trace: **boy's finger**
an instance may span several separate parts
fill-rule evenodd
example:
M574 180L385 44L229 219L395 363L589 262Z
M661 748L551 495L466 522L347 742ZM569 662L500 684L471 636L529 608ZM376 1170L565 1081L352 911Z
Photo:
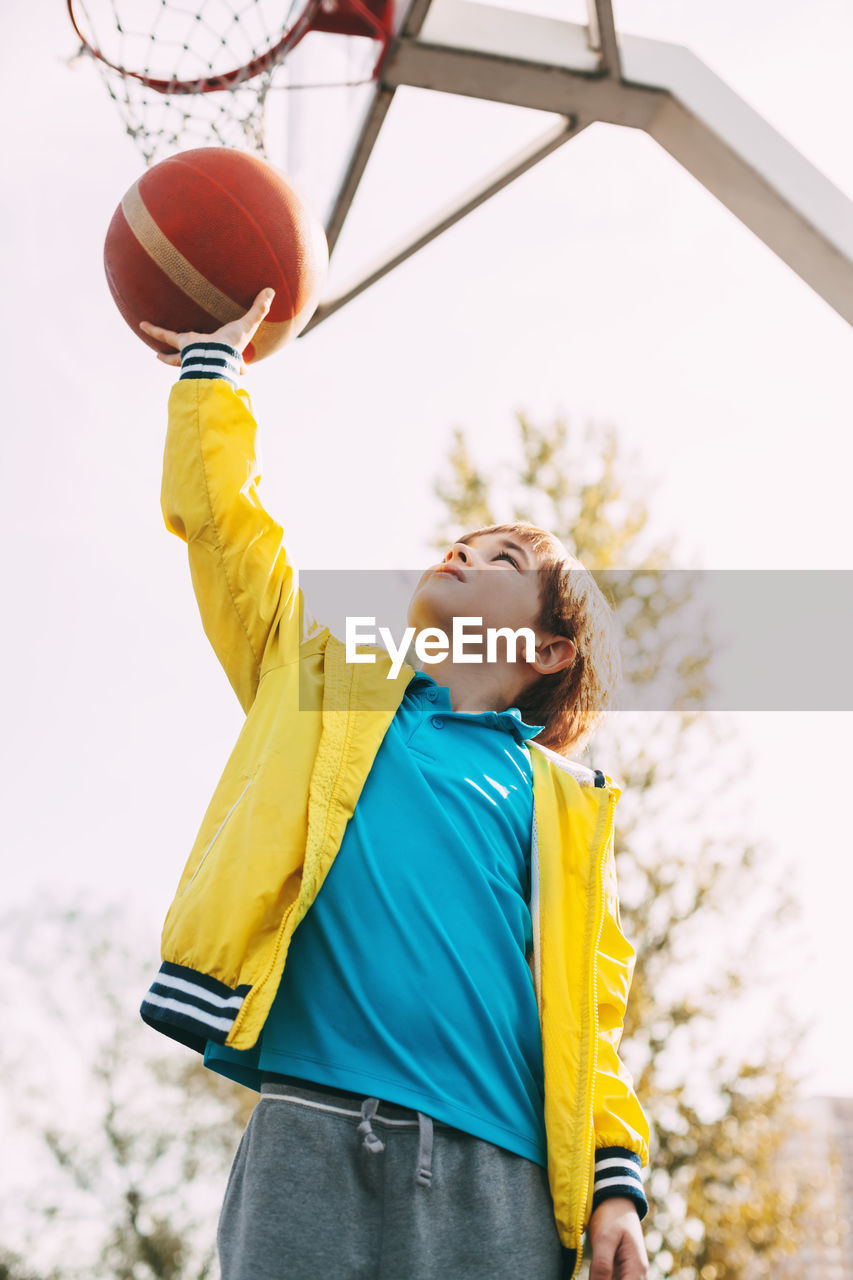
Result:
M251 310L253 311L258 308L264 311L268 309L275 295L275 290L270 287L266 287L257 294L253 302Z
M181 365L181 359L180 355L174 355L161 353L157 353L157 359L171 366L178 367Z
M140 321L140 327L151 336L172 346L179 347L179 338L177 333L152 324L146 321Z
M257 295L249 311L244 318L245 324L244 332L247 341L251 340L268 312L276 292L271 288L266 288Z
M246 316L247 321L257 326L268 311L276 292L271 288L265 288L259 292Z
M589 1274L590 1280L614 1280L613 1276L615 1252L615 1245L612 1239L606 1237L599 1239L593 1247L591 1264Z

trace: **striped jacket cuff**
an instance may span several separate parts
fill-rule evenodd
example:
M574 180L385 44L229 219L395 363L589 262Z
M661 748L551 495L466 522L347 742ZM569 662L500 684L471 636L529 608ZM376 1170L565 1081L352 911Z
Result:
M249 984L233 988L210 976L173 962L163 962L141 1005L140 1012L143 1020L168 1034L176 1034L168 1028L175 1028L185 1043L192 1043L191 1036L203 1047L208 1039L223 1045L250 989Z
M627 1148L614 1146L599 1148L595 1153L595 1169L593 1203L593 1210L606 1199L617 1196L630 1198L635 1202L641 1222L648 1212L648 1203L643 1189L640 1156Z
M195 378L212 379L221 378L234 387L238 385L241 363L241 354L234 348L222 342L206 342L192 343L181 350L181 380Z

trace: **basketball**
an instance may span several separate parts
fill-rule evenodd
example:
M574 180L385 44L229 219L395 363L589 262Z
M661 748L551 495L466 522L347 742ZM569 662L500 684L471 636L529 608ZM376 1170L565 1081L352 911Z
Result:
M226 148L207 147L184 152L150 167L127 192L112 217L106 236L104 262L109 289L121 314L139 338L160 353L175 351L138 328L141 319L178 332L208 333L246 313L260 289L269 285L276 290L270 311L242 355L246 364L261 359L283 346L306 326L318 303L328 267L328 251L322 224L284 174L258 156Z

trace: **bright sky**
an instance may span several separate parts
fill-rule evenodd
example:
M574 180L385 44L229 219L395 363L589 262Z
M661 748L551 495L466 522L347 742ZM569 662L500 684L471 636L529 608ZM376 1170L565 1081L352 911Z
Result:
M557 415L615 422L651 501L656 533L679 535L679 565L692 568L850 568L851 329L646 136L597 125L311 334L250 372L247 382L262 429L265 503L283 523L294 561L305 568L413 568L426 563L438 511L430 490L456 424L466 427L484 464L509 450L516 408L547 422ZM126 898L151 917L153 963L164 910L242 719L239 708L201 633L182 545L164 530L158 503L166 400L172 376L130 333L109 299L102 268L103 238L113 209L142 166L91 65L65 66L76 45L61 3L18 6L1 53L9 123L4 135L6 195L2 203L7 372L4 523L7 547L4 811L15 901L44 892ZM771 840L781 876L796 878L815 946L814 968L803 976L821 1020L812 1048L815 1090L850 1093L849 1033L838 1012L848 1006L850 839L838 819L851 763L851 715L766 714L737 717L752 757L753 835ZM849 196L853 196L852 9L841 0L719 0L714 6L636 0L619 5L616 19L625 30L689 45ZM486 104L401 93L342 250L350 264L390 241L538 130L523 114ZM808 645L808 623L792 600L791 631Z

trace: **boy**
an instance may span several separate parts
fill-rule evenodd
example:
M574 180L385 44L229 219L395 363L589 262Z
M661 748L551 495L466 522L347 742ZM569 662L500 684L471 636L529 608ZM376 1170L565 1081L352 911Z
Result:
M246 315L208 336L142 327L181 353L158 358L183 370L171 396L161 501L167 527L186 541L203 625L246 713L246 721L209 807L163 927L162 967L141 1007L145 1021L204 1054L205 1064L260 1091L229 1176L217 1234L223 1280L482 1280L572 1280L579 1270L584 1228L593 1246L592 1280L639 1280L648 1272L640 1222L648 1210L639 1171L648 1161L648 1124L617 1053L635 954L620 928L613 855L613 811L620 792L608 777L564 758L597 724L618 668L604 601L591 578L551 535L531 525L496 526L467 535L420 578L408 618L418 637L432 627L449 632L457 616L534 633L535 646L500 647L491 662L462 663L449 654L428 673L404 663L393 678L388 654L353 663L329 628L302 627L302 601L276 525L257 499L253 417L245 393L234 390L243 352L274 296L264 289Z

